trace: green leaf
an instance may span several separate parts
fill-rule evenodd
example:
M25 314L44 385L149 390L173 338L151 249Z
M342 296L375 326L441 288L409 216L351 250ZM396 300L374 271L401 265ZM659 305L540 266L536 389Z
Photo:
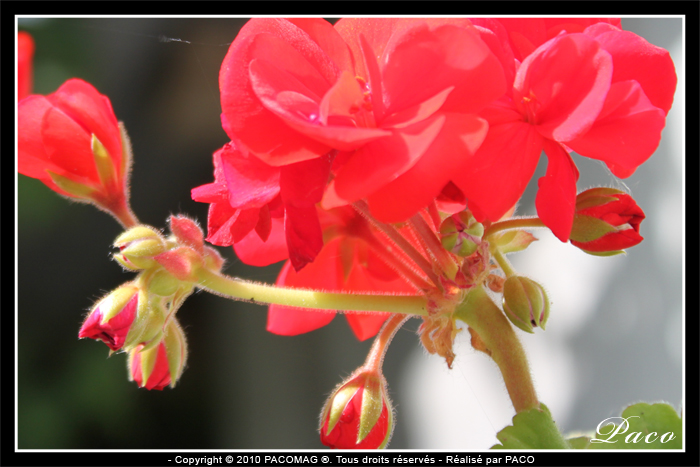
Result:
M506 427L496 435L501 444L492 445L492 449L567 449L570 447L557 428L549 410L544 404L540 403L540 407L521 412L517 414L513 417L513 425Z
M628 407L622 412L622 416L603 420L597 428L597 434L586 449L682 449L682 419L671 405L663 403L650 404L646 403L638 403Z

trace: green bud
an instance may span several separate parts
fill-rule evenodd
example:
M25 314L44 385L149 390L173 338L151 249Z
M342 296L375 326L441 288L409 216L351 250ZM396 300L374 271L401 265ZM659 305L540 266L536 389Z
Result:
M449 251L459 256L464 257L472 255L476 250L481 241L484 232L484 228L482 224L476 221L470 211L464 211L446 218L440 226L440 234L443 247Z
M511 276L505 282L503 289L503 310L510 321L519 328L527 332L532 333L534 327L541 327L544 331L549 314L550 307L549 300L543 287L533 280L519 276Z
M128 269L134 270L147 269L151 268L157 264L153 259L153 257L167 250L167 245L166 241L158 231L149 226L139 225L128 230L120 235L114 242L114 246L120 249L120 252L114 254L114 259Z
M135 319L127 335L123 350L129 351L139 345L151 343L155 339L162 334L165 321L169 311L164 308L164 298L159 296L149 294L148 291L143 289L139 289L139 301Z

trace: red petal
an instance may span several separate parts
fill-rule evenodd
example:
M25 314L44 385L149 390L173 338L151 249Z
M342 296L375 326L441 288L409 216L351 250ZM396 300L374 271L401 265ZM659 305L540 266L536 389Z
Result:
M502 95L505 90L505 79L501 65L485 43L481 40L475 28L452 25L444 25L431 30L426 25L416 24L414 27L393 35L382 56L383 83L387 106L387 115L419 104L449 87L454 87L443 110L449 110L470 113L476 112L493 100Z
M67 174L66 170L49 159L44 146L41 130L44 116L52 107L49 101L43 96L34 95L23 99L18 105L18 172L41 180L53 189L57 190L46 171L47 170L63 175Z
M258 219L255 229L258 235L263 242L267 241L271 232L272 226L272 221L269 208L268 206L265 206L259 210Z
M276 166L317 157L327 152L328 147L298 133L264 107L254 92L250 82L249 67L253 59L263 59L278 63L281 67L292 71L299 66L306 70L309 63L314 70L315 81L303 82L313 90L323 88L319 75L326 84L320 95L335 81L338 71L336 66L318 45L303 30L286 20L258 18L249 21L241 30L229 50L223 62L219 78L224 126L231 139L238 141L268 164ZM287 46L294 48L296 53L279 55L277 45L287 50ZM257 40L261 35L276 37L278 41L262 39ZM299 60L300 54L304 60Z
M102 185L97 172L91 147L91 136L85 129L56 107L50 107L45 114L41 126L41 134L45 152L47 159L61 167L63 172L69 174L72 179L84 179L93 185Z
M613 83L628 80L636 80L641 86L652 104L667 113L671 107L677 83L677 78L673 62L668 51L649 43L643 38L629 31L622 31L608 24L600 23L586 29L585 34L595 38L604 50L611 54L614 67L612 79Z
M316 211L315 205L303 206L285 205L285 236L289 252L289 257L296 271L298 271L314 260L323 247L323 239L322 232Z
M29 33L20 30L17 36L17 89L18 101L26 97L31 93L33 77L32 70L32 60L35 48L33 39Z
M205 203L218 203L223 202L228 203L228 191L226 185L222 183L210 183L191 189L191 196L194 201Z
M250 66L252 83L256 94L267 109L279 117L291 128L323 144L339 150L347 151L354 150L367 142L389 134L385 131L373 128L359 128L351 126L322 125L321 107L321 98L307 89L294 77L279 68L275 63L262 60L254 60ZM338 83L346 89L331 89L327 92L336 94L349 93L344 99L354 101L353 93L359 90L359 84L353 79L355 88L346 80Z
M615 175L623 178L627 176L650 157L659 145L662 130L665 124L664 112L650 103L637 81L626 81L613 84L607 96L604 106L598 119L590 130L577 139L567 142L568 146L579 154L606 162Z
M228 198L230 205L234 208L250 209L264 206L277 196L280 190L279 185L280 169L266 164L254 156L245 156L240 152L227 145L221 155L221 166L225 175L226 185L229 193Z
M89 134L95 134L107 150L118 171L121 167L122 153L121 135L118 127L118 123L109 100L106 96L101 95L92 85L79 79L72 79L67 81L54 93L47 96L48 100L77 123Z
M508 33L511 45L515 58L521 62L537 48L542 44L547 41L545 21L541 18L498 18L498 21L502 23Z
M543 45L525 59L519 69L514 82L513 99L523 115L527 115L529 122L538 126L538 131L547 138L559 141L568 141L580 135L590 127L598 116L609 88L612 74L612 60L609 54L600 48L596 41L583 34L571 34L555 38Z
M332 161L332 154L327 154L326 156L313 160L291 164L281 168L280 185L282 199L285 205L292 204L303 206L311 205L320 201L329 178Z
M467 197L471 207L474 202L487 218L493 221L500 219L521 197L536 168L542 150L543 138L531 125L520 121L491 125L483 143L474 156L467 161L462 169L452 174L452 179Z
M240 210L232 208L227 202L223 203L213 203L209 206L207 229L208 234L206 240L214 245L223 246L229 246L234 243L231 229L239 214Z
M563 242L568 241L571 230L575 211L576 189L576 184L579 174L577 169L571 157L560 144L545 139L544 148L548 158L548 163L546 175L538 180L539 189L536 198L536 206L538 215L545 225L550 228L554 235Z
M446 114L445 124L431 145L413 167L393 181L382 187L368 197L369 204L373 215L380 221L389 223L405 221L434 200L456 172L462 170L467 158L474 154L486 136L488 125L486 121L473 115Z
M428 119L400 130L395 130L390 137L383 138L368 144L356 152L350 160L341 168L334 181L334 189L338 196L346 201L353 202L362 198L395 179L414 165L432 143L442 127L446 117L440 115L436 115Z
M255 230L250 232L242 239L233 245L235 251L240 260L246 264L253 266L266 266L284 260L288 258L288 250L285 238L284 222L282 218L273 218L271 220L271 231L267 240L263 242Z

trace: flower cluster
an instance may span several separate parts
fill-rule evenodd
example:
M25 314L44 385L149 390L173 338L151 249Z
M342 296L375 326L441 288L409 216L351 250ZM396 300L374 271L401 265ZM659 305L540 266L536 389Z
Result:
M545 328L550 312L549 298L542 285L515 272L504 255L525 249L536 239L523 228L548 227L558 238L594 255L611 255L640 242L639 226L645 215L628 194L609 188L593 188L577 195L578 172L571 153L603 161L615 176L628 177L656 150L673 98L677 77L668 52L621 28L619 20L584 18L423 19L345 18L333 25L321 19L254 19L246 24L231 45L220 70L222 125L231 141L213 154L214 182L192 189L192 199L209 204L207 242L232 247L243 262L259 267L286 260L269 300L267 330L290 336L318 329L335 318L334 304L372 292L381 299L344 313L357 339L376 338L365 363L332 393L320 417L321 442L333 448L380 448L386 446L393 428L393 414L381 365L390 341L410 312L370 311L384 299L420 299L420 340L428 353L441 355L451 368L458 319L468 323L473 347L490 355L502 370L513 405L519 411L538 406L524 356L508 322L527 332ZM92 203L113 215L127 230L116 239L114 260L139 275L99 301L85 319L78 337L101 340L113 351L127 351L130 379L150 390L177 383L187 360L187 344L175 313L196 287L249 300L267 287L221 276L222 257L204 243L204 234L195 221L182 216L170 217L170 238L138 222L130 209L128 183L131 154L126 133L114 114L109 99L83 80L71 79L49 96L30 95L32 41L19 35L18 169L65 196ZM511 218L544 150L548 160L547 173L538 181L537 218ZM326 294L340 300L318 312L285 287L314 290L303 297ZM503 296L500 309L484 289Z
M342 19L333 25L321 19L281 19L257 18L246 23L226 54L220 73L222 124L232 142L214 154L215 182L192 190L193 200L210 203L208 241L221 246L232 245L241 259L251 265L265 265L288 258L277 284L328 289L424 293L427 288L443 288L445 279L459 282L453 262L429 246L445 216L467 209L485 226L509 216L527 186L543 149L549 161L546 175L540 179L536 205L539 217L561 241L568 241L574 221L577 172L570 151L604 161L616 176L627 177L656 150L675 89L676 73L668 52L621 28L619 19L572 18L484 19ZM422 234L402 235L409 247L427 247L436 261L424 268L412 255L388 261L395 274L372 256L385 260L387 250L396 255L396 239L381 234L375 223L400 225L423 222ZM326 324L333 316L272 308L267 329L282 334L299 334ZM419 271L419 280L401 270L406 264ZM467 239L464 252L477 251L473 239ZM447 248L453 254L464 245L461 240ZM361 340L378 331L363 333L352 327ZM364 316L350 321L369 321L379 318ZM484 264L478 260L467 276Z
M258 19L247 22L231 45L220 70L222 126L232 141L214 154L215 182L192 190L193 200L210 203L208 242L233 247L243 262L260 266L287 259L276 284L327 290L420 294L426 297L428 314L418 331L424 347L452 364L456 309L462 305L468 292L484 286L503 296L503 315L526 332L545 327L550 311L548 296L541 284L516 274L503 255L526 248L535 238L523 230L503 232L544 151L548 160L546 175L539 180L536 224L548 227L557 237L593 254L611 254L636 243L642 212L625 193L595 193L597 202L576 202L578 171L570 152L603 161L616 177L629 177L657 148L675 90L676 74L668 52L621 28L619 20L587 18L567 19L405 19L343 18L334 25L320 19ZM324 443L333 446L362 448L368 432L352 413L359 413L361 376L341 387L342 407L325 408L320 432ZM268 316L268 331L289 336L327 325L333 314L272 304ZM358 339L365 339L377 333L387 314L346 315ZM352 420L351 428L332 428L339 418ZM474 329L469 329L481 349L491 353Z

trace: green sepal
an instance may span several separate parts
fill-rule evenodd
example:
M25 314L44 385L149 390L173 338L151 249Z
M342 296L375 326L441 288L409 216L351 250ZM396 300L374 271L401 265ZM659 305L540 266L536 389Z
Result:
M102 317L101 324L105 324L121 312L138 291L138 289L131 283L127 283L111 292L110 294L97 304L96 308L99 307L102 312Z
M553 419L549 410L544 404L540 403L540 407L527 410L516 414L513 418L513 424L501 430L496 436L501 443L491 447L491 449L567 449L570 447L558 429Z
M166 327L166 332L163 338L166 350L169 371L171 378L171 388L174 388L183 371L187 357L187 345L183 331L176 318L171 318Z
M618 230L617 228L606 222L597 218L591 216L575 214L570 239L578 242L585 243L593 241Z
M535 236L528 232L523 230L510 230L493 236L489 241L492 245L496 245L501 253L506 254L521 251L525 249L533 242L538 240Z
M139 301L136 316L126 337L123 349L128 351L134 348L140 344L151 342L157 336L162 333L165 322L166 314L162 304L162 297L156 296L151 296L147 291L142 288L139 292Z
M116 176L114 164L107 150L95 134L92 134L91 143L91 148L94 158L96 168L102 185L106 187L110 186L116 178Z
M577 196L575 209L578 211L589 208L603 205L618 199L616 195L625 194L625 192L617 189L605 187L598 187L581 192Z
M53 172L47 169L46 171L56 185L62 190L70 196L90 202L94 202L94 195L99 191L95 188L90 186L70 179L66 177Z
M382 386L381 382L378 378L367 375L365 380L364 389L362 396L361 413L356 445L362 442L375 426L381 414L383 407L383 401Z
M120 247L137 240L156 239L164 240L159 231L152 227L145 225L139 225L129 229L121 234L115 239L114 244L115 247Z
M334 429L347 405L362 385L362 381L354 377L350 382L343 386L332 395L332 399L329 403L326 410L330 411L326 435L330 434L333 429ZM321 420L325 419L326 412L324 410L324 415Z

